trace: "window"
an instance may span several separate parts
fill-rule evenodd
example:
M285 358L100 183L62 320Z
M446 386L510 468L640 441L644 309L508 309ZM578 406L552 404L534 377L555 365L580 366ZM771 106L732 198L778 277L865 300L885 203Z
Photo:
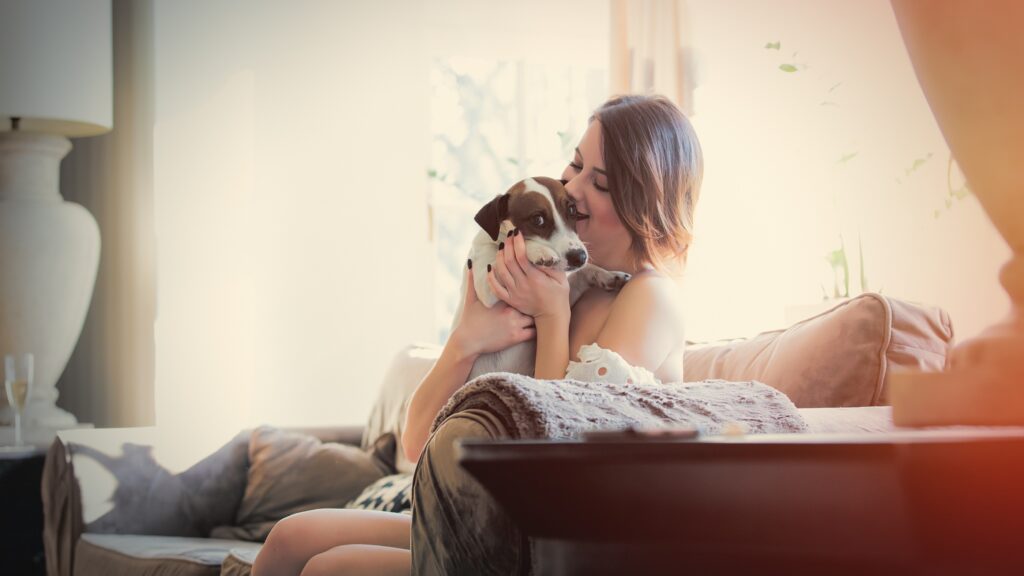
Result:
M436 310L438 341L445 341L457 306L461 305L460 287L465 269L465 256L473 239L479 230L473 216L484 204L522 178L539 175L558 177L569 160L591 113L605 99L607 76L605 70L571 65L549 64L526 58L513 61L451 58L437 60L432 69L431 129L430 204L437 249Z

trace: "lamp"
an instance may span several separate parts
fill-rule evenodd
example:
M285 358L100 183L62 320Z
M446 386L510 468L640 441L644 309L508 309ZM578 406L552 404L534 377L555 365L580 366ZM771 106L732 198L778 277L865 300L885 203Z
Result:
M97 222L82 206L64 201L59 190L60 162L72 147L68 138L101 134L112 128L112 25L110 0L4 0L0 5L0 353L29 352L35 354L35 386L24 415L27 425L57 428L76 424L75 417L54 405L58 395L55 385L77 343L91 299L99 260L100 240ZM0 400L0 422L9 422L13 413L5 400Z
M1009 316L974 340L959 345L951 355L951 365L946 372L893 374L890 378L890 396L896 425L915 426L958 424L971 425L1024 425L1024 173L1018 164L1024 157L1024 3L1014 0L995 0L981 3L953 0L892 0L893 8L915 72L943 135L980 204L1014 253L999 275L1012 303Z

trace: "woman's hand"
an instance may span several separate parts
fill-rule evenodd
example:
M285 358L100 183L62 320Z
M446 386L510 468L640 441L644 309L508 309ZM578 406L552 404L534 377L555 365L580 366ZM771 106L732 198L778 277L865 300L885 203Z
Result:
M522 235L515 230L511 236L506 238L503 249L499 250L494 264L487 276L488 283L496 296L503 302L525 314L537 319L544 317L569 316L569 285L566 273L560 270L537 266L528 260L525 241Z
M522 313L502 301L489 308L478 300L471 270L466 269L466 288L462 314L449 339L449 343L457 348L463 355L472 356L503 350L515 344L535 338L536 334L533 317Z

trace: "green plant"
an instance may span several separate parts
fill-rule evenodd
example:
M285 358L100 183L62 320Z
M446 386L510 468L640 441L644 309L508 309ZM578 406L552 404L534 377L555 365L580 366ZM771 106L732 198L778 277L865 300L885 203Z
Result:
M826 261L830 266L833 272L833 288L831 297L836 298L845 297L849 297L849 271L848 260L846 256L845 243L841 234L839 236L840 244L840 248L829 252L825 257ZM843 287L840 291L840 283ZM826 292L826 299L829 297Z

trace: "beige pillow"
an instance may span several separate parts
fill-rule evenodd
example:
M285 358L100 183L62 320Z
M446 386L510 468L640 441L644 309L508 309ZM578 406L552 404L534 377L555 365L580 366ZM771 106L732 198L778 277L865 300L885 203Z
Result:
M322 442L317 438L304 434L283 431L263 425L252 432L249 445L249 463L248 478L243 498L236 516L235 526L215 528L211 537L251 540L263 540L277 521L293 513L318 508L341 508L365 488L391 471L382 465L372 453L350 445Z
M758 380L783 391L799 407L871 406L887 403L886 376L891 369L906 368L939 370L943 368L953 340L953 331L948 314L941 309L922 306L873 293L867 293L851 299L826 312L798 323L784 330L763 333L750 339L719 345L687 349L685 356L685 380L692 381L715 378L735 381Z

